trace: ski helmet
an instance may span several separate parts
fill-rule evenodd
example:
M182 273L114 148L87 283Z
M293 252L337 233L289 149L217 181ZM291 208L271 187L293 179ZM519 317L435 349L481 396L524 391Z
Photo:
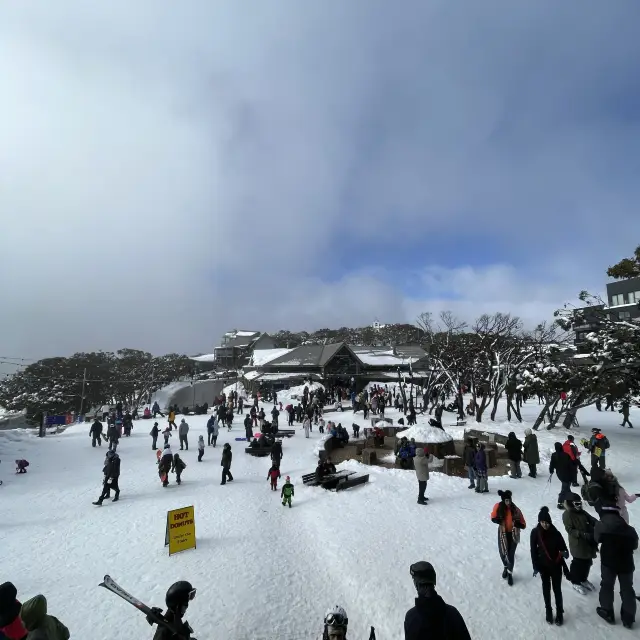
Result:
M169 587L165 597L166 606L170 609L175 610L181 607L188 607L189 602L195 598L196 591L190 583L186 581L178 581Z
M345 610L341 606L337 605L326 612L324 623L327 627L342 628L346 629L348 625L348 618Z

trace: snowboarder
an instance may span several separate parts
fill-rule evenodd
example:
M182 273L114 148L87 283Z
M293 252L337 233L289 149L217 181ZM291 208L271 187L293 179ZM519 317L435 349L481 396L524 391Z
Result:
M540 464L539 451L537 437L529 427L525 431L525 438L523 448L523 459L527 464L529 468L529 472L528 476L532 478L537 478L537 464Z
M164 620L170 624L174 631L164 626L159 625L154 635L153 640L168 640L187 639L192 637L193 630L188 623L183 618L188 608L190 602L194 600L196 594L196 590L188 581L180 581L173 584L166 593L165 602L168 610L163 614L161 609L153 607L152 610L155 614L164 618ZM147 622L151 625L156 623L151 617L147 617Z
M549 467L550 481L554 471L561 483L561 488L558 496L557 503L558 509L564 510L564 502L566 498L571 493L571 485L573 477L573 463L568 454L564 452L563 445L559 442L555 442L555 452L552 454Z
M159 429L158 424L159 423L155 422L150 432L150 434L152 437L152 450L157 450L157 440L159 433Z
M202 458L204 454L205 448L204 438L203 435L199 435L198 444L198 462L202 461Z
M222 478L221 485L225 485L228 479L229 482L233 481L233 477L230 471L232 460L232 456L231 445L228 443L224 443L223 450L221 459L222 473Z
M449 638L453 640L472 640L461 613L451 605L446 604L442 598L435 590L436 582L436 573L432 565L428 562L420 561L410 566L410 571L418 596L415 600L415 606L406 613L404 625L405 640L422 640L426 638Z
M291 500L294 495L294 488L293 484L291 484L289 475L285 477L285 483L282 488L281 495L283 507L287 504L291 509L292 503L291 505Z
M588 579L589 574L593 561L597 554L597 547L594 540L594 530L597 520L583 510L581 497L574 492L566 496L565 505L565 511L562 516L563 524L568 535L569 547L572 558L569 573L569 579L577 592L583 595L588 591L592 591L596 589Z
M23 603L20 613L20 619L29 633L24 640L37 640L41 639L52 640L68 640L70 637L70 633L67 627L59 620L54 616L47 614L47 601L44 595L37 595Z
M183 418L180 425L178 429L179 440L180 444L180 450L183 450L183 445L186 450L188 450L188 436L189 426L185 419Z
M96 418L91 426L89 434L92 439L92 447L95 447L96 445L101 446L102 440L103 426L101 422Z
M421 447L416 450L416 455L413 461L419 488L418 498L417 503L423 505L427 505L429 498L424 496L429 478L429 459L426 455L427 451Z
M569 555L564 538L552 523L548 507L542 506L538 516L538 525L532 530L530 538L530 547L534 579L539 573L541 578L543 595L545 606L547 623L562 626L563 622L563 598L561 588L562 574L566 567L565 562ZM551 588L553 588L556 606L556 615L554 619L551 603Z
M526 522L521 510L512 502L512 493L509 489L504 491L498 491L501 501L495 504L491 516L491 520L495 523L499 525L498 534L498 544L500 557L504 566L502 578L507 579L509 586L513 586L513 572L515 560L515 553L520 537L520 530L526 529Z
M173 457L172 467L171 471L175 473L176 477L176 481L179 486L181 483L181 475L184 470L187 466L185 462L180 458L178 453L175 453Z
M277 491L277 482L281 475L278 465L274 463L270 469L267 476L267 480L271 480L271 490Z
M101 506L104 500L110 498L110 490L113 489L115 493L115 496L112 501L115 502L119 500L119 495L120 491L119 487L120 463L120 457L112 450L108 450L106 456L105 465L103 469L104 478L103 485L103 490L97 501L93 503L94 505Z
M619 583L621 600L621 619L625 628L631 629L635 622L637 602L633 584L633 575L635 568L633 555L638 546L638 534L634 528L625 523L616 506L608 506L600 503L597 510L601 520L596 523L594 530L594 542L600 545L601 571L601 582L599 596L599 606L596 611L603 619L611 624L615 624L614 603L614 587L617 578Z

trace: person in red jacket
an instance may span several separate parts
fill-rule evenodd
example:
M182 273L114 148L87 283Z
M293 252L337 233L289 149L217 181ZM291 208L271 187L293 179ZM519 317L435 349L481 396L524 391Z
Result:
M572 471L573 478L572 481L572 487L578 487L579 485L577 480L578 470L580 463L579 458L581 453L574 441L574 435L568 435L566 440L563 444L563 451L568 454L573 464Z
M0 585L0 631L8 640L22 640L27 637L28 633L20 617L20 612L23 604L17 599L17 590L14 584L10 582L6 582Z
M507 579L509 586L513 586L513 573L516 549L520 538L520 530L526 529L526 522L521 510L512 502L512 493L509 489L504 491L498 491L498 494L501 498L501 502L495 504L491 516L491 520L495 523L499 525L498 534L498 544L500 557L504 566L502 578Z
M279 468L276 464L273 464L268 473L267 480L271 480L271 490L277 491L277 484L278 480L281 476Z

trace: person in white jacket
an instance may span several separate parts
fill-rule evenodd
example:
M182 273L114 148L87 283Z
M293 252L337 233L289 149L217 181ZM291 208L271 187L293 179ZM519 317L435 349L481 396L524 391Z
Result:
M310 433L311 423L309 418L305 417L303 421L303 428L305 433L305 437L308 438L310 437Z
M428 504L428 498L424 495L426 490L429 477L429 457L426 456L427 451L419 447L416 451L416 455L414 459L414 466L419 486L418 501L417 499L418 504L424 505Z

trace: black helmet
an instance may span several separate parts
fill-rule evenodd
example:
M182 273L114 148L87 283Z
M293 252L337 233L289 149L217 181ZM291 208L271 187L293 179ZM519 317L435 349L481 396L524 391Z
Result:
M170 586L165 597L166 606L171 610L175 610L181 607L188 607L189 602L194 599L197 590L187 581L179 581Z

